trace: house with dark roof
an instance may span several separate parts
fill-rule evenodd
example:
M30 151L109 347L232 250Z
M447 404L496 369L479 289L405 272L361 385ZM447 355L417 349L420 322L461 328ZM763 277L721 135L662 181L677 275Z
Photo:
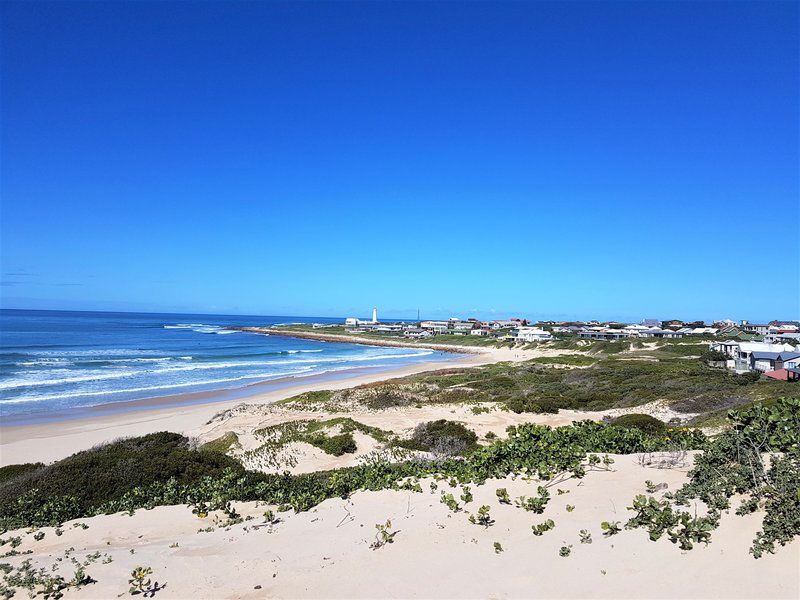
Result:
M800 352L765 352L755 351L750 353L750 369L762 372L774 371L782 369L796 369L800 367Z

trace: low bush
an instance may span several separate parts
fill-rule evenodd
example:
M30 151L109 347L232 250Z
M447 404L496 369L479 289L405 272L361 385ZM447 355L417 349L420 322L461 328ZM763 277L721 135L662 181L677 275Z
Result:
M667 424L652 416L644 414L633 413L620 416L612 421L613 424L621 427L638 429L646 433L656 435L664 435L669 429Z
M0 506L7 506L10 502L36 490L39 497L53 499L68 497L74 498L78 508L85 511L118 498L138 487L172 479L183 485L190 484L209 476L219 476L228 470L240 474L244 472L243 467L235 460L218 452L194 449L189 439L177 433L161 432L140 437L124 439L83 451L50 465L24 472L0 484Z
M729 358L725 353L717 350L708 350L700 355L700 360L701 360L707 363L712 362L720 362L725 361Z
M29 463L10 465L0 468L0 484L1 484L25 474L35 471L44 467L44 463Z
M389 408L409 406L412 402L412 398L408 394L404 394L400 391L395 389L390 386L385 386L376 390L374 394L368 397L365 401L367 407L374 410L381 410Z
M323 433L318 433L308 436L307 441L312 445L321 449L328 454L336 456L341 456L346 453L355 453L357 449L356 443L351 433L344 433L337 435L329 436Z
M439 455L454 456L475 449L477 445L477 435L460 423L442 419L417 425L409 440L400 441L398 445L410 449L432 452Z

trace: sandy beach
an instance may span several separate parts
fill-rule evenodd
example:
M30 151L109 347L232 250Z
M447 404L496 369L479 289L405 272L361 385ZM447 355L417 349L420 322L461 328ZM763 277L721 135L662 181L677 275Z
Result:
M251 387L252 395L219 402L219 395L211 392L194 395L191 399L184 395L128 402L125 412L117 413L119 405L106 405L95 407L84 417L48 423L17 425L0 424L0 466L25 462L51 462L92 446L121 437L140 435L165 430L193 435L216 413L244 402L251 404L267 404L305 392L324 389L341 389L439 369L479 365L505 361L524 360L543 354L542 352L492 348L482 348L450 361L428 362L411 365L392 370L366 374L357 370L353 375L333 379L322 377L298 377L277 382L269 382Z

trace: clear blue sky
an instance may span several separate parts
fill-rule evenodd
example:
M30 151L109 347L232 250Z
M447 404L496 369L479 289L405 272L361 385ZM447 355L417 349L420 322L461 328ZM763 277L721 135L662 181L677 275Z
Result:
M384 316L493 314L562 318L800 318L800 212L798 164L798 2L560 3L331 3L3 2L2 7L2 298L3 307L367 316L375 304Z

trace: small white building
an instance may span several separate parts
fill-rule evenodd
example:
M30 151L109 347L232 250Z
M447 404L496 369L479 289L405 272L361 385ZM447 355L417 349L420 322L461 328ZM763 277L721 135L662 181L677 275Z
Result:
M420 328L408 328L403 331L403 335L409 338L425 338L434 335L428 330Z
M517 332L516 339L525 342L534 342L551 340L552 336L548 331L534 327L518 327Z
M449 325L447 321L433 321L429 320L427 321L422 321L420 324L420 328L428 330L434 333L446 333L448 329Z

